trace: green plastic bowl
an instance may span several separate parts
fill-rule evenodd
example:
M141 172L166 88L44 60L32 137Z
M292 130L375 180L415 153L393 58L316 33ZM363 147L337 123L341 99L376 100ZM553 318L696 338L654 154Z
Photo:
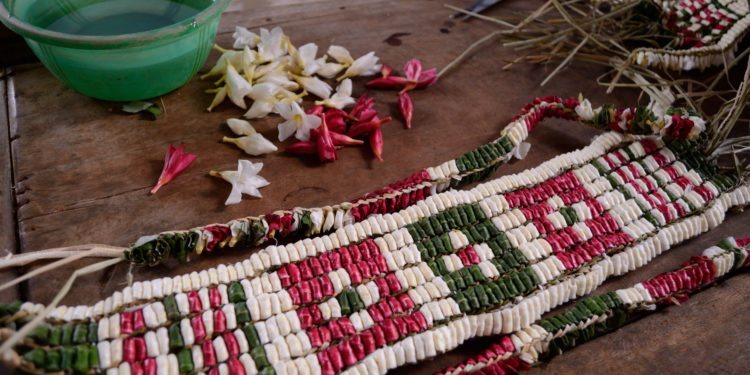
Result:
M47 69L73 89L93 98L115 101L131 101L156 97L169 92L185 84L204 63L211 49L221 15L232 0L0 0L0 20L9 28L24 37L29 46ZM105 28L119 22L118 27L138 31L108 36L106 31L84 31L84 26L92 22ZM77 34L50 30L60 29L60 20L79 28ZM168 19L183 14L186 6L191 10L187 18L174 20L174 23L162 24ZM133 13L118 15L130 11L122 7L141 6ZM90 9L97 9L93 18Z

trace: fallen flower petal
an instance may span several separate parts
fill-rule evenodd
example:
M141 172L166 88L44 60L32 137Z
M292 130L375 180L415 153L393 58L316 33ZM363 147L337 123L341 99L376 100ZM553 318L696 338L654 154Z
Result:
M415 88L420 89L430 86L436 83L438 79L437 68L432 68L427 70L423 70L420 75Z
M404 91L404 92L399 93L399 103L400 109L405 121L406 128L409 129L411 128L411 124L413 113L413 103L408 93Z
M170 144L165 155L163 169L157 183L150 192L151 194L155 194L160 188L171 181L184 171L196 158L197 155L185 153L185 146L183 145L176 147Z
M380 72L383 78L388 78L392 73L392 67L388 65L384 64L381 66L381 70Z
M404 74L407 80L412 81L416 83L419 79L422 72L422 64L420 60L416 59L410 59L404 66Z
M238 167L236 171L225 171L219 172L210 170L209 175L216 177L221 177L232 185L232 189L229 196L225 202L225 206L241 202L242 194L250 195L259 198L263 198L259 189L270 184L266 179L257 175L263 169L263 163L255 163L245 160L238 160Z
M377 160L383 161L382 155L383 147L383 137L382 128L378 127L372 131L369 136L369 142L371 149Z

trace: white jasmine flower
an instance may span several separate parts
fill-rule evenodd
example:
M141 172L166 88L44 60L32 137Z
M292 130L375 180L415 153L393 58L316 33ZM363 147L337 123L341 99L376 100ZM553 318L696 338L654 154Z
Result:
M531 144L527 142L522 142L512 150L512 156L519 160L521 160L525 158L530 150Z
M320 101L316 101L315 104L338 109L342 109L346 107L355 103L355 99L352 98L352 81L349 79L345 79L337 88L336 93L333 94L331 98Z
M319 68L316 72L316 74L322 77L329 79L335 78L345 67L343 64L332 62L326 62L325 56L317 60Z
M338 78L339 81L350 77L362 76L366 76L375 74L380 71L381 65L377 63L379 59L374 52L369 52L369 53L355 60L348 68L342 76Z
M659 134L663 138L667 133L667 129L673 125L673 119L671 115L662 115L662 121L657 121L652 124L652 130L654 134Z
M259 189L270 184L266 179L257 175L263 169L263 163L255 163L245 160L238 160L238 167L236 171L221 171L223 172L212 171L208 174L215 177L221 177L232 185L232 189L229 196L225 202L225 206L241 202L242 194L247 194L254 197L262 198L262 194L260 193Z
M233 49L242 49L245 47L255 48L261 40L259 36L255 33L250 31L246 28L241 26L236 26L235 31L232 36L234 39Z
M227 66L226 76L226 93L227 95L233 103L243 109L247 109L244 99L252 90L252 86L244 77L240 75L234 67L231 64Z
M280 69L276 70L268 73L257 79L256 83L270 83L287 90L295 91L299 89L300 87L298 83L290 79L289 75L286 70Z
M621 117L619 123L618 121L618 126L623 132L627 132L628 130L628 125L629 121L633 118L633 114L631 108L626 108L626 109L622 111Z
M273 61L286 54L284 46L284 37L283 30L279 27L275 27L270 31L264 28L260 28L260 41L257 46L259 60L264 62Z
M706 122L702 118L695 116L690 116L686 118L691 121L693 125L689 132L687 136L688 139L693 140L697 138L706 128ZM663 138L667 133L668 129L674 125L673 116L671 115L663 115L663 127L660 129L654 128L654 133L659 133ZM654 127L661 125L662 124L655 124Z
M308 95L306 91L302 91L302 92L298 94L294 92L281 88L276 92L277 103L289 103L293 102L302 103L302 98Z
M226 120L226 122L230 129L233 133L239 136L243 136L255 134L257 132L252 125L247 121L239 119L231 118Z
M252 135L235 138L223 137L223 142L236 144L235 145L246 153L253 156L257 156L277 151L277 147L271 142L258 132Z
M706 124L705 120L699 117L695 116L690 116L688 119L692 121L694 126L693 126L688 135L688 139L694 140L703 132L706 130Z
M331 45L327 52L328 55L340 64L344 66L349 66L353 64L354 60L353 58L347 49L341 46Z
M594 119L595 113L589 100L585 99L578 104L575 108L576 113L582 120L586 121L590 121Z
M343 76L338 78L341 80L351 77L360 76L367 76L376 74L380 71L381 65L377 63L379 59L373 51L355 60L346 48L339 46L330 46L326 53L337 62L331 62L321 66L318 74L326 78L332 78L342 70L347 69Z
M232 143L250 155L257 156L272 152L277 151L277 147L254 129L250 123L246 121L238 119L228 119L227 124L234 133L238 135L242 135L242 137L236 138L224 137L222 142Z
M249 94L250 98L254 101L249 110L244 115L245 118L249 119L265 117L274 110L274 107L277 102L275 95L279 91L279 87L272 83L261 83L254 86Z
M221 75L225 74L228 65L232 65L236 68L242 69L243 67L244 51L224 50L220 49L216 46L213 48L223 51L222 55L219 58L216 63L207 73L204 74L199 78L204 79L213 76Z
M254 70L256 66L257 55L256 51L252 50L246 45L243 50L242 63L241 67L244 73L248 74L247 70L251 69Z
M330 85L316 77L308 77L293 75L294 79L307 91L317 96L322 99L327 99L330 97L332 89Z
M254 75L254 79L258 80L264 76L280 70L285 71L286 69L286 63L280 60L275 60L275 61L268 63L257 65L255 71Z
M309 140L310 136L310 130L319 127L322 121L320 117L306 114L297 102L293 101L289 103L277 103L276 110L286 121L282 122L278 127L279 131L279 141L283 141L288 138L294 133L296 138L303 141Z
M313 43L307 43L291 53L292 58L292 62L294 66L294 71L305 76L311 76L317 72L320 68L316 56L319 47Z

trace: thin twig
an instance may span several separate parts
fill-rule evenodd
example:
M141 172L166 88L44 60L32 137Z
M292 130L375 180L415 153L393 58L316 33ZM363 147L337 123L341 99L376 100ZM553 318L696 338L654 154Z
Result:
M122 256L124 249L120 250L112 250L106 249L94 248L89 250L78 252L41 267L28 272L23 275L5 283L0 286L0 291L4 290L19 283L60 267L84 258L91 257L111 257L116 259L125 260Z
M48 306L9 338L0 347L0 356L13 348L18 342L24 338L37 326L56 308L59 303L67 294L78 277L93 273L112 266L124 260L123 258L116 258L107 260L84 267L75 271L63 286Z
M570 62L578 51L582 47L589 41L589 37L587 35L569 54L553 71L553 72L548 75L540 85L540 86L544 86L552 78L565 66Z
M4 258L0 259L0 270L12 267L24 266L42 260L65 258L82 253L90 253L89 257L117 257L122 255L126 248L99 244L91 244L87 245L83 245L49 249L21 254L14 254Z
M481 39L475 42L471 45L465 50L456 58L444 67L438 74L438 78L442 77L448 71L461 62L471 53L477 48L483 44L491 40L497 36L502 32L500 31L494 31Z
M484 15L474 12L448 4L444 4L444 7L469 16L490 22L495 23L509 28L513 28L516 26L506 21L497 18Z

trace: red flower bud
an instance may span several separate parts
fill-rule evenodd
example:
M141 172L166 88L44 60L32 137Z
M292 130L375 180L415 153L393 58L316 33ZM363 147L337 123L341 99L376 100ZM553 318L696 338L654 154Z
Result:
M317 105L315 106L314 106L305 111L307 115L308 114L311 115L315 115L320 116L324 111L324 107L322 106Z
M366 83L366 87L370 88L379 89L402 89L406 85L407 81L404 77L392 76L388 76L390 77L376 78Z
M343 111L338 109L332 108L325 112L325 118L330 131L339 133L343 133L346 131L348 114Z
M391 121L393 119L391 117L387 117L383 119L381 119L376 116L371 120L367 122L362 123L358 123L352 126L349 130L347 134L351 137L356 137L369 134L376 129L380 128L383 124Z
M377 113L374 109L374 99L363 94L357 101L352 109L349 114L350 118L358 122L363 122L371 120Z
M329 131L330 136L333 141L334 145L339 146L358 145L362 145L365 141L354 139L344 134L332 131Z
M435 68L423 70L421 62L416 59L412 59L405 64L404 69L404 77L392 75L390 67L384 66L381 70L382 77L374 79L366 83L366 87L380 89L399 89L402 91L408 91L417 88L419 89L427 87L435 83L438 79L437 72Z
M317 152L320 160L325 162L337 160L336 148L330 135L329 129L328 129L325 117L323 117L321 124L317 129L317 133L315 139L317 146Z
M317 154L317 148L316 144L312 141L301 141L292 144L286 147L285 151L290 153L304 155L313 154Z

